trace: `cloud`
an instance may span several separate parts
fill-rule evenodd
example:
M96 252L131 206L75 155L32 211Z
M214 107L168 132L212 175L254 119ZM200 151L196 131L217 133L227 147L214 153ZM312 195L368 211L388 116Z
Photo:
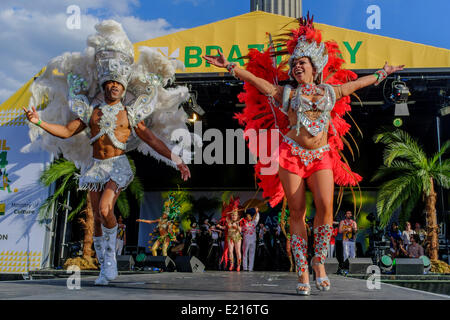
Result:
M93 0L39 0L27 1L27 5L17 1L2 0L0 15L0 42L2 46L0 53L0 75L2 82L0 93L0 104L7 99L47 64L50 59L65 52L84 51L87 37L95 32L94 26L102 19L114 19L121 23L133 43L161 36L182 30L173 28L165 19L143 20L132 15L132 10L140 5L137 0L119 1ZM66 23L69 16L66 12L67 7L74 4L81 8L81 19L80 29L68 29Z
M203 3L212 2L214 2L214 0L172 0L172 2L176 5L184 3L189 3L193 5L194 6L198 6Z

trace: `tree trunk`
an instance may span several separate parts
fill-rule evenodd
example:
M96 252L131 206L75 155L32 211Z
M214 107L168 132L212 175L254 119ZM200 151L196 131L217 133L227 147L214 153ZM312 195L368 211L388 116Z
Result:
M425 206L427 225L427 246L426 250L427 254L431 260L438 260L438 250L439 246L438 239L438 229L436 211L436 194L434 188L434 183L433 178L430 178L431 182L430 192L428 196L425 194Z
M83 258L87 260L90 260L93 256L92 244L93 244L94 222L94 217L93 212L92 205L89 193L88 192L87 199L87 203L85 213L86 218L85 218L84 222L82 222L84 228L83 251Z

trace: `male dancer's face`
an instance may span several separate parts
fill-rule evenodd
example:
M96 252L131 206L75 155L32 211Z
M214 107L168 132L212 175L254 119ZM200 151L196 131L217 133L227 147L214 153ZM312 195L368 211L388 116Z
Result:
M124 88L123 85L118 82L114 81L107 81L104 85L104 91L105 99L107 103L114 103L120 101L124 92Z

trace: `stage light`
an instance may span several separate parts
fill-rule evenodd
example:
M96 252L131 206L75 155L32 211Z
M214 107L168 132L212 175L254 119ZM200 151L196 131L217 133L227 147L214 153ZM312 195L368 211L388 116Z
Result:
M394 263L391 257L387 255L383 255L380 260L380 268L382 271L386 273L391 271L393 267Z
M407 104L408 98L410 94L409 88L406 86L405 82L401 81L399 77L394 81L392 83L392 93L390 97L391 99L395 104L395 111L394 115L397 116L410 116Z
M403 123L402 119L398 118L395 118L393 121L393 125L396 127L401 127Z
M192 91L191 93L190 91L190 97L188 103L189 103L189 107L196 113L201 116L205 115L205 111L198 105L197 100L197 93L196 91Z
M188 119L188 121L193 123L197 121L198 119L198 117L196 113L193 113L192 118Z
M431 267L431 263L430 259L426 256L420 256L419 259L421 259L423 261L424 269L424 273L428 273L430 271Z
M450 114L450 106L442 106L440 110L439 109L441 116L444 116Z

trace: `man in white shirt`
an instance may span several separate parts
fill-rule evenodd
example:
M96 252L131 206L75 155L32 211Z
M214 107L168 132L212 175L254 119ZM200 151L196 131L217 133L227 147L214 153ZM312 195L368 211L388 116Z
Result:
M245 218L243 222L242 233L243 231L243 271L253 271L255 253L256 245L256 227L259 221L259 212L258 208L255 208L256 214L252 217L251 213L247 213Z

